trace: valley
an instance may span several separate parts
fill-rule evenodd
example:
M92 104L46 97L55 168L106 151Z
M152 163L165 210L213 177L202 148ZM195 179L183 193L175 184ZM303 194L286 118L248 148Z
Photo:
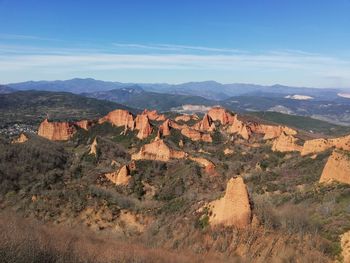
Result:
M10 121L21 123L31 119L36 131L1 138L0 168L1 182L1 213L14 214L15 219L4 219L16 222L27 218L29 224L45 223L52 231L69 232L72 226L89 236L75 233L74 249L67 256L98 262L90 253L82 255L78 243L97 238L103 244L106 236L116 244L132 244L133 258L125 254L128 249L112 253L115 258L124 257L126 263L138 259L144 262L163 262L162 255L168 257L174 253L183 255L171 256L173 262L225 262L230 259L235 262L297 261L302 262L330 262L347 254L340 237L349 231L349 169L350 138L347 128L318 121L310 122L308 118L281 114L266 114L247 115L233 112L221 107L212 107L204 114L184 114L151 110L137 110L93 99L53 92L48 94L49 105L41 94L30 98L36 116L21 117L25 107L15 109L9 104L3 106L5 116L19 116ZM49 243L55 256L62 257L65 250L54 243ZM38 232L50 236L51 232L35 225ZM40 236L33 241L40 254ZM12 239L12 247L25 248L19 246L19 239ZM97 243L93 241L91 251L100 250ZM55 100L67 96L76 100ZM7 257L12 252L1 247ZM101 256L101 263L110 260ZM28 239L23 239L21 244L29 243ZM333 135L328 129L334 129ZM49 108L50 115L45 114Z

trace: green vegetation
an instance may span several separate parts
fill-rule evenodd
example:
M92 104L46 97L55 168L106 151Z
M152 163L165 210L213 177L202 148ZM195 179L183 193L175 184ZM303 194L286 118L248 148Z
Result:
M264 120L288 126L307 131L311 131L315 133L319 133L332 136L338 136L350 133L350 127L343 126L332 124L331 123L315 119L308 117L294 115L290 115L276 112L270 112L250 112L249 114L260 118Z
M0 110L2 114L0 114L0 122L2 126L21 123L28 124L36 124L36 125L48 116L52 120L71 120L73 121L85 119L95 119L103 116L114 109L127 109L133 112L134 110L123 105L111 102L89 98L65 92L30 91L21 91L8 94L0 94Z

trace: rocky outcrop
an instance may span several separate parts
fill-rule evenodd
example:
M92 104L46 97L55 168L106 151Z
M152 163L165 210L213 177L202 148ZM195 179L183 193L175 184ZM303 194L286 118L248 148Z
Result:
M108 179L116 185L120 185L127 186L131 178L130 173L129 167L126 165L124 165L116 172L109 173L105 174L106 178Z
M73 123L80 128L86 130L88 130L91 126L92 128L93 123L92 121L86 120L83 120Z
M74 124L73 124L66 122L49 122L46 118L40 125L38 131L38 135L42 137L46 138L50 140L58 140L56 141L63 140L67 140L71 138L74 134L76 131Z
M286 126L278 126L266 125L262 125L264 132L264 138L265 140L272 139L279 137L282 133L284 133L288 135L296 135L297 133L295 130L290 128Z
M97 139L96 136L93 142L90 147L90 151L89 154L91 155L95 155L96 157L97 153Z
M100 119L99 119L98 123L100 124L105 122L109 122L113 125L119 127L125 127L132 130L134 129L134 122L133 115L129 112L125 110L119 109L118 109L111 112L110 112L104 117Z
M350 231L347 232L340 236L340 240L342 251L343 262L346 263L350 263Z
M168 119L162 123L163 124L159 126L159 133L160 137L163 137L168 136L172 133L170 131L171 127L171 123L169 119Z
M179 159L184 158L188 155L185 152L179 151L174 150L169 148L164 142L163 140L158 140L148 144L147 144L141 147L140 151L138 153L132 154L132 160L141 160L143 159L148 160L152 160L165 161L166 162L172 159Z
M296 151L300 152L302 150L302 146L297 144L298 140L298 139L291 135L288 135L284 132L282 132L282 133L278 138L274 140L272 147L272 151L287 152L291 152Z
M147 116L149 120L156 121L164 121L166 118L164 114L161 114L161 115L155 110L150 111L146 109L142 112L142 115L146 115Z
M137 117L135 119L135 129L139 131L137 135L137 138L141 139L141 140L146 138L152 134L153 129L151 125L147 116L148 115L137 115Z
M324 168L320 179L320 183L328 183L333 181L342 182L340 183L350 184L350 153L348 152L342 152L335 150L329 158Z
M186 127L181 130L181 134L187 137L193 141L199 141L212 142L212 138L211 138L210 134L205 134L193 129Z
M169 120L169 124L171 128L178 130L180 130L184 128L187 128L188 126L189 125L183 124L182 125L175 122L176 121Z
M230 112L229 112L225 109L221 107L214 107L210 109L207 114L213 121L219 121L222 125L231 124L233 121L233 117Z
M184 147L184 143L183 140L180 140L179 143L179 147L183 148Z
M304 143L303 148L301 152L301 155L315 154L316 153L322 152L333 147L343 150L350 151L350 135L346 136L332 139L322 139L324 138L309 140Z
M225 194L221 199L211 202L208 206L211 211L209 219L209 223L212 225L216 225L233 226L239 228L243 228L248 226L251 222L252 215L247 188L242 178L238 177L239 178L232 178L228 181Z
M217 175L216 171L215 170L215 164L212 162L204 158L198 157L189 157L189 159L197 163L204 168L206 172L212 175Z
M13 140L12 143L15 144L24 143L30 139L23 133L22 132L18 138Z
M201 140L205 142L211 143L213 141L211 135L206 133L203 133L201 136Z
M210 132L215 130L215 125L213 121L209 115L207 114L205 114L202 120L197 123L192 127L195 129L201 131Z
M297 131L286 126L282 126L268 125L255 123L250 125L250 129L251 129L253 133L263 134L265 140L273 139L279 137L283 132L288 135L296 135L297 133Z
M183 122L187 122L191 120L197 120L200 118L195 114L191 115L189 114L185 114L183 115L177 116L175 119L176 122L183 121Z
M237 115L236 114L233 118L233 121L231 125L227 128L227 132L230 134L238 134L247 140L250 138L252 132L250 127L245 123L242 121L238 119Z
M263 139L267 140L272 139L279 137L282 133L284 133L288 135L294 135L298 133L294 130L290 128L285 126L281 126L267 125L254 122L246 122L239 119L238 120L238 115L234 115L233 118L232 122L228 128L227 127L227 132L231 134L237 134L241 135L244 139L248 140L250 138L252 134L262 134L264 135Z
M223 149L225 150L223 151L225 155L230 155L234 153L234 151L232 149L226 148L227 149Z

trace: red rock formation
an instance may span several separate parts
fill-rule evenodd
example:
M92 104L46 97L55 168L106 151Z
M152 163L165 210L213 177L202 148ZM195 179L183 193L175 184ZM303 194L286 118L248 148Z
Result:
M88 153L96 156L97 154L97 139L96 136L93 142L90 147L90 152Z
M183 122L187 122L191 120L197 120L200 118L197 115L193 114L194 115L185 114L183 115L177 116L175 119L176 122L183 121Z
M148 144L142 146L139 152L132 155L132 160L140 160L144 159L149 160L168 161L171 159L179 159L184 158L188 155L185 152L173 150L168 147L164 142L163 140L158 140Z
M234 226L238 228L243 228L248 226L251 222L252 215L247 188L242 178L238 177L237 179L232 178L228 181L225 195L221 199L211 202L208 206L211 211L211 214L209 218L209 223L212 225L217 225L221 224L225 226Z
M231 149L227 148L224 150L224 154L226 155L230 155L234 153L235 152Z
M320 179L320 183L328 183L333 181L342 182L340 183L350 184L350 153L348 152L340 152L335 150L329 158L324 168Z
M199 141L201 140L207 142L212 142L212 138L211 138L210 134L204 134L196 130L186 127L181 130L181 134L189 138L194 141Z
M79 127L85 130L88 130L93 124L93 122L88 120L82 120L80 121L74 123L74 124Z
M146 115L147 116L149 120L158 121L164 121L166 119L165 115L161 114L160 116L156 110L148 111L146 108L142 113L142 115Z
M76 131L74 124L73 124L66 122L49 122L46 118L40 125L38 131L38 135L48 139L51 140L67 140L71 138Z
M213 141L211 135L206 133L204 133L203 135L202 133L201 139L202 141L210 143Z
M338 149L344 150L346 151L350 151L350 135L347 135L347 136L331 139L330 140L333 145Z
M159 132L161 137L169 136L171 133L170 131L171 127L171 123L169 119L167 119L167 120L163 122L163 124L159 126Z
M128 166L124 165L116 172L109 173L105 174L106 178L108 179L116 185L124 185L124 186L128 185L129 182L131 178L130 173Z
M23 133L22 132L18 138L13 140L12 142L13 144L24 143L29 140L27 136Z
M182 147L180 148L184 147L184 145L183 140L180 140L179 143L179 147Z
M137 115L137 117L135 119L135 129L139 131L137 135L137 138L141 139L141 140L146 138L151 135L152 131L153 130L148 118L147 115Z
M215 129L215 125L212 119L211 118L208 114L205 114L202 120L197 123L192 127L195 129L201 131L210 132L214 130Z
M340 236L341 246L342 249L343 263L350 263L350 231L347 232Z
M99 119L98 123L110 122L113 125L118 127L122 127L123 126L129 129L133 130L134 128L134 122L133 117L131 113L125 110L118 109L109 113L104 117L100 119Z
M301 155L313 154L321 152L331 148L334 147L338 149L347 150L345 151L350 151L350 135L346 136L332 139L322 139L324 138L309 140L304 143Z
M201 134L200 132L190 128L185 128L181 130L181 134L189 138L194 141L198 141L201 140Z
M217 175L216 171L215 170L215 164L212 162L204 158L198 157L189 157L189 159L193 161L198 163L200 166L204 167L205 171L209 174L213 175Z
M250 127L245 123L242 121L238 119L237 115L235 115L233 119L233 121L231 125L227 128L227 132L231 134L235 134L236 133L243 137L244 139L248 140L250 137L252 132Z
M302 149L302 146L301 146L297 144L298 141L299 140L291 135L288 135L284 132L282 132L282 133L279 137L274 140L272 147L272 151L286 152L299 151L299 153Z
M170 120L170 124L169 122L171 128L178 130L180 130L187 127L189 126L185 124L181 125L177 123L174 121Z
M233 121L233 117L230 112L229 112L225 109L221 107L214 107L210 109L207 114L213 121L219 121L222 125L231 124Z
M250 126L250 127L253 133L264 134L264 138L265 140L272 139L279 137L282 133L283 132L288 135L296 135L297 133L296 131L288 127L284 126L279 126L271 125L259 124L255 123L251 125Z

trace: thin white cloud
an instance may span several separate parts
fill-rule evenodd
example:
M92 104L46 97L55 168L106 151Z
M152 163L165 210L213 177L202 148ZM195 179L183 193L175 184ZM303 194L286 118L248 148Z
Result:
M7 40L28 40L45 41L60 41L59 39L43 37L39 36L31 35L11 34L0 34L0 39Z
M121 43L114 43L113 45L117 47L136 49L148 49L152 50L169 51L176 51L180 52L183 51L198 51L211 52L228 53L226 52L233 53L243 52L237 49L221 48L216 48L201 46L184 45L166 44L143 44Z
M0 78L2 82L6 82L8 76L18 75L18 76L31 74L34 79L40 79L42 74L51 74L52 78L57 74L69 74L76 72L92 72L103 75L107 72L117 72L121 70L142 70L158 72L165 70L175 71L181 83L181 72L188 74L204 72L203 78L220 80L215 77L218 73L232 76L232 82L239 78L239 81L256 82L256 78L263 75L271 81L287 82L304 83L310 86L317 85L323 81L325 86L334 83L339 83L350 86L350 61L335 57L290 50L257 53L241 52L224 53L221 49L201 47L192 47L196 50L211 51L202 53L187 53L177 52L184 49L191 50L192 46L164 45L156 45L168 52L155 54L131 52L123 54L119 53L115 50L105 50L101 48L44 48L29 46L22 46L0 45ZM132 48L143 48L143 45L135 44L121 44L125 45L132 45ZM332 82L332 77L336 76L337 82ZM158 82L155 77L154 82Z

